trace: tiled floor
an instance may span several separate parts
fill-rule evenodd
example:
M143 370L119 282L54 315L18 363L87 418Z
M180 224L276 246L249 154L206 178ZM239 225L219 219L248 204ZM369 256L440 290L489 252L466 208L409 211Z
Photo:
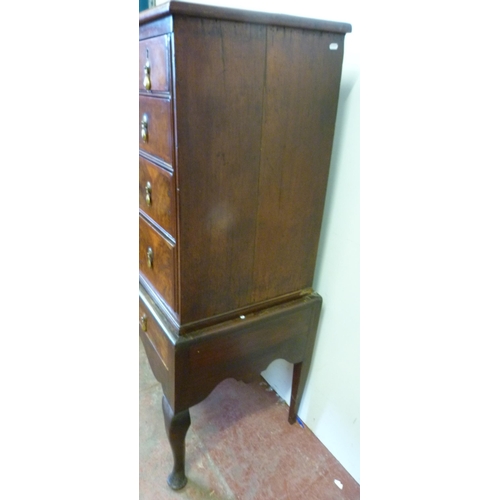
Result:
M179 492L170 491L165 479L172 466L172 458L164 427L161 405L162 391L152 374L143 347L140 343L140 500L191 499L228 500L357 500L360 496L360 487L312 433L309 429L287 423L288 407L265 382L246 384L229 379L221 383L205 401L190 409L192 423L186 438L186 464L187 486ZM342 490L335 482L340 480Z

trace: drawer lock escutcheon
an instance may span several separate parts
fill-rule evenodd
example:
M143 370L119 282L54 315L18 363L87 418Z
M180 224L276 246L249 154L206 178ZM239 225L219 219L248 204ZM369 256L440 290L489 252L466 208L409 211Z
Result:
M152 268L153 266L153 251L151 247L149 247L147 251L147 264L149 268Z
M144 114L141 121L141 135L143 142L148 142L148 116L145 114Z
M140 319L141 327L144 332L148 331L147 330L147 318L146 314L143 314Z
M149 60L147 60L144 67L144 77L143 84L145 89L149 91L150 89L151 91L151 80L150 76L151 72L150 64Z
M151 204L151 194L152 190L151 183L148 181L145 186L145 196L147 205L150 206Z

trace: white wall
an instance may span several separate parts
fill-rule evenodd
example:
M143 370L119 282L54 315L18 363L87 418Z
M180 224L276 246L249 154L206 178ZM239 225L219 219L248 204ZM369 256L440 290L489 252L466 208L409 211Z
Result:
M303 2L295 4L289 0L194 0L200 3L212 3L250 9L285 13L351 23L354 32L346 35L344 60L333 154L314 287L324 300L312 365L298 415L356 480L360 482L360 427L359 300L359 256L360 252L359 223L359 113L360 96L359 53L358 47L359 29L356 2L343 0L328 4L322 0L308 0L306 13ZM262 375L287 403L290 398L292 374L292 365L283 360L276 360Z

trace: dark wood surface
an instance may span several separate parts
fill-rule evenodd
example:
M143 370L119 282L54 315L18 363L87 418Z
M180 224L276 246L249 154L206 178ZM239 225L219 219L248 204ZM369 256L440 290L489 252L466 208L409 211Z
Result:
M151 309L146 306L140 299L139 302L139 307L140 323L141 329L145 334L154 348L159 358L160 358L169 377L173 382L174 368L175 368L174 361L175 357L174 344L165 333L165 330L157 320Z
M161 93L171 93L170 58L170 42L168 34L156 37L139 42L139 89L145 92L149 92L152 94ZM144 87L144 68L149 60L150 69L149 73L150 75L151 87L149 90Z
M177 114L178 178L182 211L179 230L180 266L180 324L186 324L312 287L331 154L342 59L342 35L179 16L174 19L176 63L176 110ZM338 43L339 49L335 51L329 49L329 43Z
M181 408L192 406L205 398L224 379L230 377L248 382L256 378L274 360L280 358L295 364L307 360L313 351L307 348L310 341L313 346L316 332L314 327L313 315L321 308L321 299L317 294L267 309L263 312L251 314L242 319L238 318L212 327L202 334L193 334L192 338L184 337L177 347L176 358L179 376L184 381L182 390L176 392L176 402Z
M314 294L258 312L246 317L222 323L200 332L185 336L175 335L175 327L161 313L144 288L140 287L139 321L141 338L153 373L162 386L164 394L162 405L166 431L174 459L174 466L167 479L169 486L175 490L183 488L187 481L185 470L185 437L190 424L189 408L204 400L221 381L229 377L247 381L255 380L273 359L282 358L294 363L294 372L288 421L293 424L296 420L297 413L311 361L322 298Z
M180 311L181 323L188 323L230 310L236 310L254 301L251 279L254 257L259 174L262 113L262 93L265 64L265 27L192 18L175 19L177 133L178 137L178 174L182 211L179 230L182 259L180 263Z
M143 151L158 158L169 166L173 164L173 142L172 119L172 105L170 100L144 95L140 95L139 100L139 148ZM147 141L144 141L141 136L141 123L144 115L147 115L147 128L148 134Z
M167 33L171 33L173 28L172 25L172 17L170 16L164 17L151 15L153 10L157 8L143 11L142 22L141 19L141 15L140 13L139 30L139 39L143 40L154 37L163 35Z
M301 17L276 13L259 12L250 10L207 5L181 1L170 1L148 10L142 11L139 15L139 25L147 24L173 14L194 16L195 17L214 19L221 19L240 22L299 28L339 33L344 34L352 31L351 25L347 23ZM307 10L306 5L303 9Z
M174 413L167 398L163 395L162 406L166 431L171 448L173 452L174 462L173 469L166 481L173 490L178 490L183 488L187 483L187 478L185 474L185 440L187 431L191 423L189 409L176 413Z
M173 173L154 164L142 157L139 157L139 208L150 217L156 221L175 241L176 237L176 214L175 191L175 181L173 177ZM150 204L147 203L147 193L146 186L148 182L151 186L150 193Z
M289 421L295 422L310 365L322 301L312 288L331 155L342 64L344 34L350 31L349 24L222 8L174 1L140 13L139 122L147 114L147 141L143 140L139 123L139 207L140 335L154 375L162 385L165 426L174 456L174 468L167 481L173 490L185 486L184 439L190 424L189 408L205 399L222 380L230 377L247 381L258 376L277 357L294 364ZM144 64L150 59L151 89L144 88Z
M263 115L259 186L252 285L255 299L261 300L293 290L312 287L330 163L341 69L342 52L328 50L331 42L342 44L343 36L310 31L292 30L270 27L267 31L267 56L265 90L263 94Z
M141 215L139 218L139 268L140 272L153 286L173 311L177 311L174 286L175 280L175 246L156 228ZM151 248L152 254L152 259L151 268L148 264L148 252Z
M275 359L281 358L301 367L294 378L291 412L295 414L302 395L303 385L299 383L307 378L322 300L319 295L313 294L253 313L247 316L223 322L208 328L182 336L175 335L176 328L161 311L144 288L140 285L140 298L139 315L140 333L155 376L162 386L174 414L183 411L205 399L222 380L229 377L249 381L257 377ZM147 326L145 331L141 319L145 315L147 319Z

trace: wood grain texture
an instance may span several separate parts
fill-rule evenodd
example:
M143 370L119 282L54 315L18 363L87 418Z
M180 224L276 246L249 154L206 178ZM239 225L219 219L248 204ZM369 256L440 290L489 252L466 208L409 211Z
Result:
M200 336L195 339L180 343L177 348L176 357L176 365L180 367L183 380L181 385L176 387L176 403L180 408L192 406L205 398L223 380L230 377L247 382L255 379L275 359L282 358L294 363L302 362L309 335L315 336L315 331L309 331L312 304L308 303L306 308L300 301L273 308L272 313L263 316L247 317L243 320L239 319L212 328L210 335Z
M156 347L146 333L139 326L139 335L147 356L148 357L148 361L154 376L161 385L164 393L169 400L174 401L174 383L175 377L169 373L166 368L167 362L160 356Z
M173 385L174 363L174 345L158 323L155 317L140 299L139 302L139 311L140 325L142 330L155 349L158 355L163 361L168 377L171 378ZM145 316L145 326L140 320ZM168 396L173 396L170 392Z
M153 94L160 93L171 93L170 58L170 42L168 34L162 36L156 37L139 42L139 90ZM149 61L150 71L151 88L148 92L144 85L144 69L147 60Z
M169 308L175 312L177 310L174 285L175 281L175 271L174 267L175 259L175 246L162 234L141 216L139 218L139 270L143 277L151 284L161 297ZM148 267L148 259L147 257L149 248L153 251L152 266Z
M151 16L153 9L143 11L141 20L141 13L139 19L139 40L143 40L172 32L172 17L163 15L153 17Z
M251 314L245 317L226 321L183 336L178 336L178 330L161 311L144 288L140 285L140 315L146 314L148 321L147 332L140 330L142 339L156 378L161 383L173 412L178 413L202 401L224 379L230 377L247 381L254 379L275 359L282 358L294 364L301 364L302 369L296 373L292 394L294 412L298 407L309 368L322 299L319 295L313 294Z
M166 16L169 16L173 14L212 19L217 19L266 25L293 27L303 29L308 29L339 33L345 34L351 32L352 28L350 24L346 23L275 13L259 12L250 10L224 7L181 1L170 1L153 8L141 12L139 16L139 24L148 26L148 23L157 22Z
M180 312L181 324L194 322L230 311L235 311L312 287L332 146L341 69L343 35L180 16L174 19L176 62L176 97L180 224L179 228L180 268ZM329 50L330 43L338 43L339 51Z
M140 150L146 152L164 162L171 168L173 161L173 149L174 147L172 125L172 105L170 100L151 96L140 95L139 100L139 116L138 123L139 145ZM147 123L148 137L146 142L141 139L141 122L145 114L147 117Z
M147 328L139 330L151 367L164 392L163 411L175 464L168 481L172 489L182 488L186 482L184 467L184 438L190 422L189 407L201 402L223 379L231 377L247 381L258 376L274 359L282 358L294 364L289 422L294 423L309 371L322 301L312 288L333 140L342 62L344 35L351 25L173 1L140 14L140 122L144 113L148 116L148 142L142 142L140 125L139 199L140 315L147 317ZM146 49L152 59L153 93L141 89ZM151 183L151 204L146 203L145 183ZM152 266L148 266L147 251L152 249ZM153 71L166 61L155 77Z
M180 314L182 323L189 322L239 308L251 302L252 292L251 280L257 211L262 113L262 92L265 64L265 27L212 20L179 17L175 19L176 87L180 224Z
M267 33L267 57L259 182L258 215L255 246L253 284L254 300L262 300L294 290L312 287L330 163L341 72L342 51L330 51L329 44L333 42L342 44L343 36L310 31L269 27Z
M156 221L162 228L170 234L174 241L176 238L176 228L177 222L175 196L175 182L173 173L162 168L139 156L139 208L150 217ZM148 205L146 199L146 186L148 182L151 184L150 204Z

